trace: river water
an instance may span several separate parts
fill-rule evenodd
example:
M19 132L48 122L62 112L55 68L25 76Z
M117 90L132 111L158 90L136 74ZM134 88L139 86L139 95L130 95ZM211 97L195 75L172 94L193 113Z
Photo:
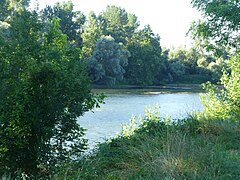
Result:
M106 96L105 100L105 104L102 104L100 108L94 110L94 112L88 112L84 114L84 116L78 118L78 122L83 128L87 129L85 138L89 139L90 146L91 146L98 142L102 142L104 139L116 136L116 134L120 132L122 124L128 123L132 115L144 115L144 109L148 106L155 106L157 103L160 107L160 113L162 118L167 115L174 119L181 118L185 117L190 114L194 111L200 111L202 107L199 96L199 93L187 92L174 92L168 91L168 92L155 89L154 90L146 89L139 90L99 90L97 91L105 92Z

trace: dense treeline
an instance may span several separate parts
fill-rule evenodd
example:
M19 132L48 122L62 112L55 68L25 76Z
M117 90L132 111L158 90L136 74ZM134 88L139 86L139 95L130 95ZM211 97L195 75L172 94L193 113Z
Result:
M226 49L220 49L217 58L212 54L206 53L201 45L197 44L190 49L183 48L167 49L162 48L160 44L160 37L152 31L150 24L141 29L140 24L136 15L127 12L122 8L114 6L109 6L97 16L93 11L87 17L79 11L73 11L73 5L71 1L61 4L57 3L53 8L49 6L42 10L40 14L43 20L50 21L54 18L60 18L60 28L64 34L68 36L68 41L81 49L81 56L86 62L89 75L93 84L108 85L120 84L131 85L157 85L169 83L202 83L207 81L218 82L221 75L221 70L226 64L228 57Z

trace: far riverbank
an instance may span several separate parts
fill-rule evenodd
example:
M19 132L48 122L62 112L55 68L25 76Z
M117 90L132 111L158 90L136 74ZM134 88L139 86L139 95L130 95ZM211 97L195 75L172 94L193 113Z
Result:
M160 90L163 92L199 92L204 92L204 91L201 84L167 84L165 85L151 86L147 86L129 85L117 85L113 86L99 85L92 85L92 89L117 89L121 90L125 89L132 90L137 90L146 89L156 91L156 90Z

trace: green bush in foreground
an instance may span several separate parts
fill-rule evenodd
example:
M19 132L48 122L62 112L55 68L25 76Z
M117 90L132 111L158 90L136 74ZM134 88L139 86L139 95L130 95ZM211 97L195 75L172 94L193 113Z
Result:
M64 163L81 156L82 152L86 149L86 140L81 137L84 135L84 129L77 123L76 118L80 116L85 112L95 107L101 98L95 98L90 91L90 85L85 68L85 64L79 59L80 49L70 45L67 40L67 36L63 34L59 28L59 20L55 19L50 23L48 28L44 29L45 24L39 21L39 16L33 12L29 12L25 10L20 14L16 14L10 19L8 30L10 35L6 36L0 34L0 137L0 178L3 173L10 174L13 179L21 173L26 177L39 178L37 177L45 178L56 172Z
M98 145L96 149L79 162L71 165L66 169L62 171L62 177L69 179L160 179L240 179L240 174L239 170L240 166L240 126L238 123L225 121L200 121L194 116L174 123L170 123L165 120L156 119L159 114L149 111L146 116L133 131L134 121L130 121L132 122L128 128L126 125L122 132L118 137L105 142Z
M228 62L230 69L229 68L230 73L224 72L223 76L221 77L221 81L222 89L219 88L210 83L205 84L205 88L207 91L207 93L201 96L202 101L204 109L203 113L202 114L207 118L222 119L235 121L239 121L240 119L240 60L239 62L240 55L238 54L237 54Z

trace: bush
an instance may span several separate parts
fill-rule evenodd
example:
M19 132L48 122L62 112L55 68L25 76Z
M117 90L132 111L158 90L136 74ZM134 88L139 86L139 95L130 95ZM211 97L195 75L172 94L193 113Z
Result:
M207 92L206 94L201 95L201 97L204 109L203 114L206 118L222 119L226 120L239 121L240 119L240 66L239 55L235 55L232 59L228 61L228 64L230 68L230 73L229 73L225 70L223 75L221 79L221 83L222 87L218 87L210 83L206 83L204 86Z
M0 35L1 50L0 57L0 137L0 175L6 173L11 174L11 178L15 178L19 172L29 177L47 177L59 169L58 168L70 160L79 158L86 147L86 140L81 137L84 135L84 129L77 124L76 118L85 112L97 105L100 99L93 96L90 92L90 85L85 69L85 65L79 58L80 49L71 46L67 41L67 37L59 29L59 20L54 19L47 30L43 31L43 24L39 21L39 17L34 13L23 11L22 14L16 14L11 21L9 28L10 34L9 38L5 38Z

